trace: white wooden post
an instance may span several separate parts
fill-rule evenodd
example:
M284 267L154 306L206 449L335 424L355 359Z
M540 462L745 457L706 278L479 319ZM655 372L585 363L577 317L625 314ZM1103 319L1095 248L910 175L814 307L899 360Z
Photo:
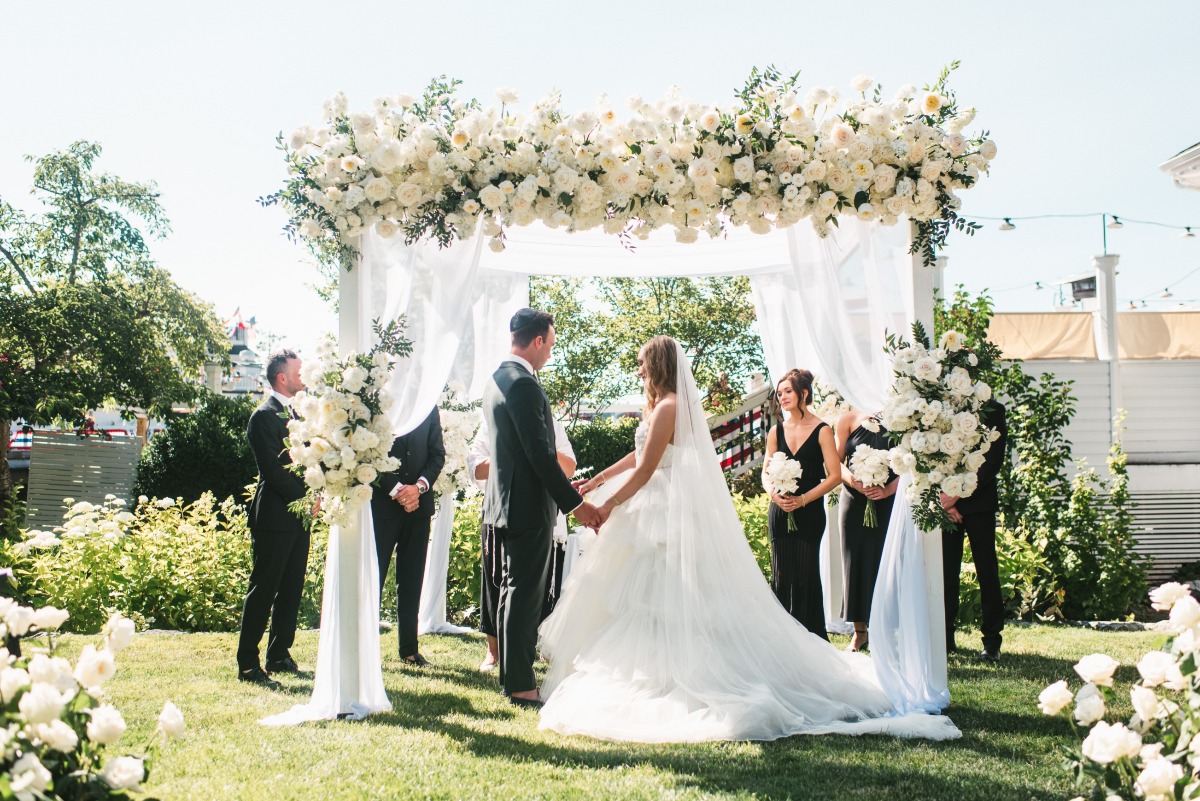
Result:
M360 511L351 525L338 530L338 588L337 609L339 677L338 699L343 708L337 709L339 713L347 712L346 703L361 700L358 663L360 651L358 638L363 634L358 628L360 593L358 570L362 556L360 532L364 517ZM343 357L359 349L360 301L359 281L361 273L359 269L347 269L344 264L339 271L339 353Z
M1116 269L1119 262L1119 254L1109 254L1092 257L1092 263L1097 272L1097 309L1094 313L1094 330L1098 360L1109 362L1109 420L1111 441L1111 425L1121 405L1120 390L1120 371L1116 297Z
M931 269L932 275L932 288L944 302L947 298L947 292L945 286L945 279L944 274L949 259L943 255L936 258L935 263ZM932 323L932 315L929 322ZM932 327L930 331L932 335Z
M923 547L931 653L935 681L942 687L948 686L946 643L945 638L945 608L943 591L942 538L940 528L923 534ZM911 254L913 319L924 326L929 337L934 338L934 306L933 299L935 270L925 266L920 252ZM915 236L916 228L913 222L909 237Z

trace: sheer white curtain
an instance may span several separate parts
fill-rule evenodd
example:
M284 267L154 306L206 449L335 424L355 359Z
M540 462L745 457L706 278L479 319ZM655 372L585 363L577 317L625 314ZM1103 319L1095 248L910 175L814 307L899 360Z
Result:
M859 409L873 411L882 408L891 376L890 362L883 350L887 332L907 334L912 322L912 268L906 226L874 226L857 220L846 220L824 241L791 228L787 230L791 270L750 277L768 368L774 377L800 365L834 384L848 402ZM897 494L875 591L870 624L873 659L884 690L899 711L937 711L949 702L948 688L933 663L926 580L920 531L915 528L902 488ZM825 539L823 561L832 572L841 570L840 542L830 536Z

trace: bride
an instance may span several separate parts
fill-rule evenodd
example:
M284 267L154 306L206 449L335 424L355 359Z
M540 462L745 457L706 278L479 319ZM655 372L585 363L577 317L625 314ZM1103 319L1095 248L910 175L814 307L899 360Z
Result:
M595 491L609 517L598 537L568 577L556 609L540 627L540 649L552 663L544 684L540 728L613 740L645 742L685 742L719 740L769 740L801 733L889 734L902 737L955 738L961 734L948 718L921 714L898 715L891 707L866 655L842 652L797 624L771 592L749 548L722 475L691 369L678 342L660 335L645 344L637 357L647 399L646 415L635 436L636 450L580 487L584 494Z

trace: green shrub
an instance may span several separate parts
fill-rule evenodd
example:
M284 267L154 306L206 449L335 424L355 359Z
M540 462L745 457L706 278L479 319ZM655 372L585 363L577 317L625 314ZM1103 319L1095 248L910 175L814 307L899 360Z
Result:
M447 619L462 625L478 625L479 619L478 610L481 588L481 523L482 495L475 495L456 505L453 532L451 540L447 581Z
M243 486L256 480L257 471L253 455L246 437L247 424L257 402L250 398L231 398L209 393L192 413L173 415L167 420L167 431L151 439L143 450L134 490L137 495L177 498L190 503L207 492L218 498L241 497Z
M602 418L578 425L569 432L569 437L576 456L577 474L588 478L612 464L634 450L634 436L640 420L633 418L623 417L615 420Z
M733 495L733 502L747 539L766 580L771 581L771 564L770 543L768 529L768 512L770 501L768 496L764 493L756 496L748 497Z

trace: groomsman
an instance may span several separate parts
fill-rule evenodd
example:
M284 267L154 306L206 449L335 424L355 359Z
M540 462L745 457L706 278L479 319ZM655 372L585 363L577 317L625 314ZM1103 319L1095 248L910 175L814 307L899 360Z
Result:
M983 648L980 658L987 662L999 662L1004 620L1004 604L1001 591L996 550L996 515L998 511L998 477L1003 461L1007 456L1007 428L1005 407L997 401L991 399L981 410L980 416L983 423L999 432L999 438L993 442L978 473L978 487L971 496L963 498L941 494L941 503L950 516L958 525L952 530L943 530L943 566L947 653L956 651L954 632L959 608L960 574L965 536L969 541L981 591L982 634Z
M285 349L273 353L267 361L266 376L270 389L268 395L251 416L246 433L260 474L249 514L253 563L243 612L237 660L240 680L276 689L281 685L269 676L270 672L299 672L296 663L289 653L295 634L310 545L309 533L300 517L289 510L288 505L305 497L304 481L289 469L291 462L284 440L288 437L287 420L296 416L291 407L293 395L306 388L300 377L301 361L294 351ZM258 647L269 620L270 628L266 656L266 670L260 665Z
M429 664L418 652L417 620L435 499L431 489L444 467L445 453L439 411L435 407L423 422L411 432L395 439L389 454L401 462L397 472L381 474L372 498L372 512L378 560L381 601L383 587L393 552L395 553L399 655L402 661L421 668Z

